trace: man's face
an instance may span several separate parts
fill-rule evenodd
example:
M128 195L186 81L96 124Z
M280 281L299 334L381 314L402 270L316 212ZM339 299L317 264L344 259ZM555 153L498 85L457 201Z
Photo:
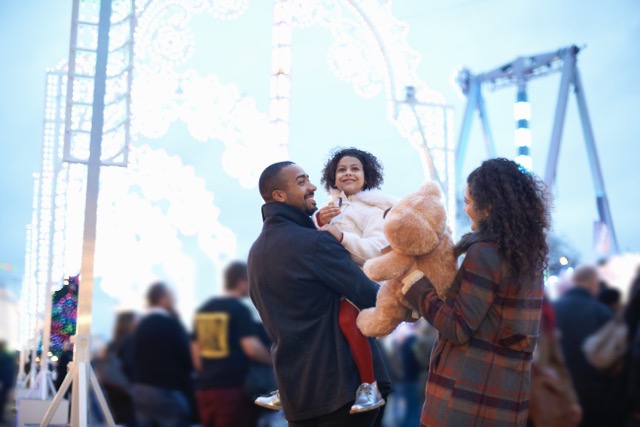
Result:
M249 288L248 281L247 279L243 279L238 282L237 287L238 293L241 297L245 297L249 296Z
M318 188L309 181L309 177L301 167L295 164L292 164L282 169L281 173L285 186L285 190L277 190L278 194L276 200L297 208L308 215L312 215L317 209L317 205L314 197L314 193Z
M162 307L169 311L173 311L175 307L175 297L172 291L167 289L167 291L165 295L161 298L160 305Z

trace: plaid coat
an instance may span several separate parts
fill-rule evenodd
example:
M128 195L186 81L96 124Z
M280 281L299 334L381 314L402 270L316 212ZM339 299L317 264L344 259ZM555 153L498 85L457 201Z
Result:
M529 404L532 354L538 338L543 292L542 277L528 278L508 277L503 271L501 258L494 244L480 241L470 244L464 260L444 301L439 299L433 286L426 280L418 281L407 293L406 298L439 332L431 357L429 374L426 389L426 399L421 416L421 426L526 426Z

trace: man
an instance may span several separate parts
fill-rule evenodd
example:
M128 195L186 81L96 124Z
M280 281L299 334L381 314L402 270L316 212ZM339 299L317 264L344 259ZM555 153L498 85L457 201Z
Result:
M68 341L64 341L62 347L62 352L58 359L56 367L56 377L55 386L56 390L59 390L68 372L68 368L73 359L73 349L72 344ZM69 395L70 388L69 388L65 396Z
M227 267L224 273L224 295L210 299L198 311L195 317L192 347L193 360L197 370L197 398L201 422L204 427L247 427L255 425L255 407L243 387L249 371L250 361L271 365L271 359L268 348L261 342L250 311L240 300L248 295L247 264L240 262L234 262Z
M252 247L249 256L250 295L259 312L273 344L271 349L275 375L285 414L290 426L372 426L380 409L353 415L348 414L360 379L348 346L338 324L338 306L343 295L361 309L374 306L378 287L375 282L370 281L352 260L344 247L329 233L317 230L310 216L317 209L314 194L316 187L302 168L291 162L280 162L265 168L259 180L259 189L265 203L262 208L264 222L262 232ZM374 341L370 340L374 357L375 376L384 394L389 386L388 376L378 348Z
M11 391L14 386L16 377L15 368L15 360L12 354L8 351L6 341L0 339L0 424L4 424L4 416L6 403L11 393Z
M586 338L602 327L612 316L611 310L596 298L600 288L599 283L599 276L595 267L590 265L577 266L572 278L573 287L557 300L554 306L557 322L557 326L561 333L560 341L565 360L573 381L583 413L583 420L580 426L614 426L619 425L615 420L621 417L621 410L617 407L618 393L618 378L599 371L588 363L582 351L582 346Z
M140 427L160 426L165 427L186 427L190 425L191 417L189 398L191 391L191 374L193 370L188 336L184 328L175 315L173 294L164 283L158 282L151 286L147 294L147 300L150 308L147 314L141 321L134 333L133 340L134 366L133 365L134 383L132 393L137 420Z

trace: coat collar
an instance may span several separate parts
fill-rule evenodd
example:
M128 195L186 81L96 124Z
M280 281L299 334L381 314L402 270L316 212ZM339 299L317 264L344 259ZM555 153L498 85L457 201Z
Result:
M481 242L493 242L494 240L486 236L479 232L471 232L462 236L459 242L455 245L454 250L454 255L456 258L465 253L473 244Z
M303 227L317 229L311 217L296 208L281 202L267 202L262 207L262 213L263 221L266 222L273 218L281 218L295 223Z
M153 306L148 308L145 314L147 316L158 314L168 317L172 317L172 314L166 309L162 307L158 306Z
M336 199L341 198L345 202L350 202L357 200L370 205L378 207L384 210L391 208L397 203L398 199L392 196L387 195L378 189L371 189L363 190L351 196L346 196L344 192L336 189L331 189L329 194L332 199Z
M576 297L587 299L595 299L593 295L590 292L583 288L575 285L572 288L568 289L565 293L565 295L570 295Z

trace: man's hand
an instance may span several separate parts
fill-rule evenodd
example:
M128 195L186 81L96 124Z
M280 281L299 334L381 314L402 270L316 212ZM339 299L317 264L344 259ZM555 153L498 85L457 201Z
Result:
M329 233L333 236L340 242L342 242L343 234L334 224L324 224L320 229L321 231L325 231Z
M337 205L330 205L322 207L318 212L316 217L319 223L323 225L328 225L332 219L340 214L340 209Z

